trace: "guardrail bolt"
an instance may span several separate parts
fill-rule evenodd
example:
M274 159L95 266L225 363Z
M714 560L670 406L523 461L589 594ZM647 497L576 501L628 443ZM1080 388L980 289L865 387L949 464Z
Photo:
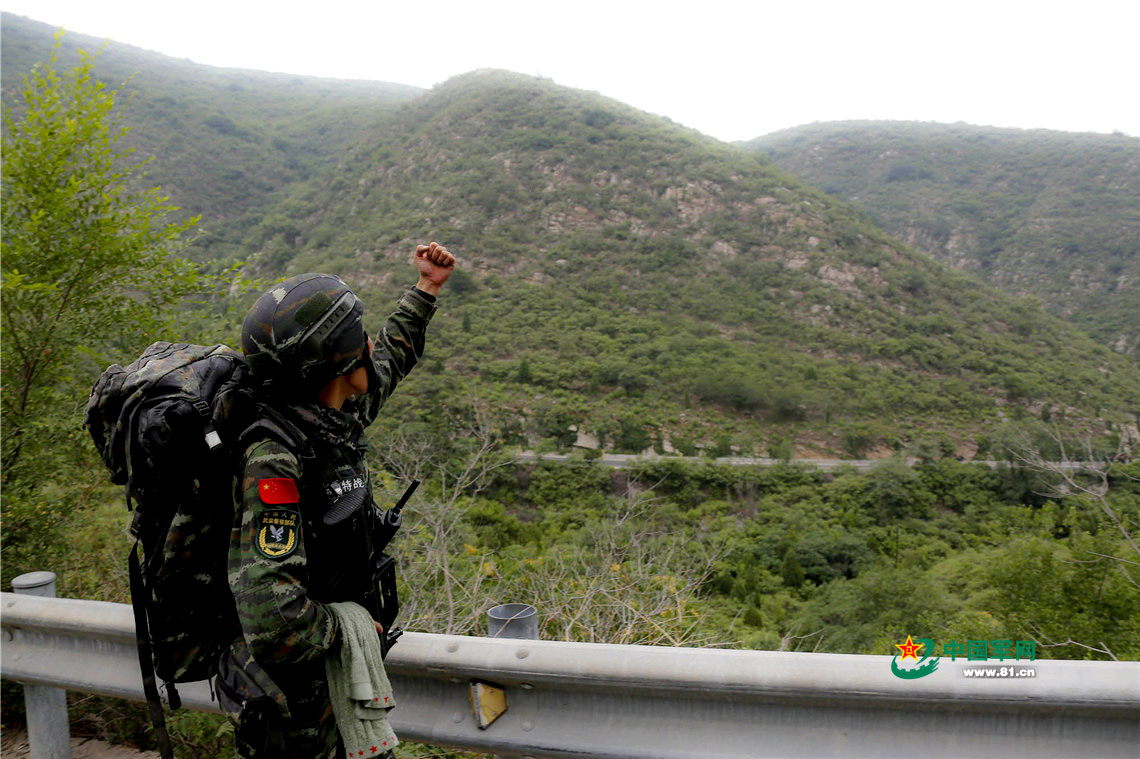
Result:
M508 603L493 607L487 611L488 629L488 637L538 640L538 621L536 607L530 604Z
M31 759L69 759L71 755L66 693L64 689L39 685L23 684ZM12 582L13 591L17 594L56 598L56 573L45 571L38 571L17 576Z

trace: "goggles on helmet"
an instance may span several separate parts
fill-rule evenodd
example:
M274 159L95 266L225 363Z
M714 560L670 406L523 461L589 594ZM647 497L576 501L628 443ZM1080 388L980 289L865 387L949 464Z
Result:
M295 345L295 349L303 365L321 364L324 360L323 353L323 346L326 340L336 329L353 311L357 307L358 299L352 291L345 291L326 312L303 333Z

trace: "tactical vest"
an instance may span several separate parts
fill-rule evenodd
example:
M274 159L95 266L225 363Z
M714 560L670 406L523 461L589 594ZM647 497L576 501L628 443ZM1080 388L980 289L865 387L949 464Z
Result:
M370 478L364 462L363 452L343 446L318 460L302 460L301 513L310 582L309 597L323 603L350 601L364 604L371 584L371 569L375 560L371 537L375 530L376 517Z
M264 439L275 439L297 456L301 466L301 478L298 484L301 498L300 508L309 582L307 594L311 599L323 603L352 601L370 608L366 598L374 592L374 567L378 557L372 540L377 524L377 513L372 496L372 484L364 458L364 446L346 442L336 446L322 441L320 457L312 442L297 425L270 410L243 434L243 442L248 448Z

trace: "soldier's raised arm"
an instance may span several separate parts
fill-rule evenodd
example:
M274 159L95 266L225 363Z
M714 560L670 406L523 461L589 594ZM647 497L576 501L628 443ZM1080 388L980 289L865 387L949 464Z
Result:
M435 298L455 268L456 259L445 247L433 242L428 245L418 245L414 255L414 263L419 275L416 285L400 297L396 311L391 314L375 340L369 337L373 374L369 386L370 399L365 415L368 422L373 420L398 383L409 373L423 355L427 325L436 309Z

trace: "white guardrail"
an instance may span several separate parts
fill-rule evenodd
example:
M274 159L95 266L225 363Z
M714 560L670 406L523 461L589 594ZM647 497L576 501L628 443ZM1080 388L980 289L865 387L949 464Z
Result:
M962 675L967 662L942 660L936 672L922 679L902 680L891 674L891 657L634 646L483 638L408 632L393 649L386 662L398 703L390 721L401 739L508 756L710 759L717 757L1137 757L1140 752L1140 663L1037 660L1033 679L974 679ZM0 676L25 683L142 700L133 618L128 605L2 593L0 597ZM496 684L506 690L508 711L483 731L475 723L469 693L472 680ZM205 682L178 688L189 708L217 711Z

